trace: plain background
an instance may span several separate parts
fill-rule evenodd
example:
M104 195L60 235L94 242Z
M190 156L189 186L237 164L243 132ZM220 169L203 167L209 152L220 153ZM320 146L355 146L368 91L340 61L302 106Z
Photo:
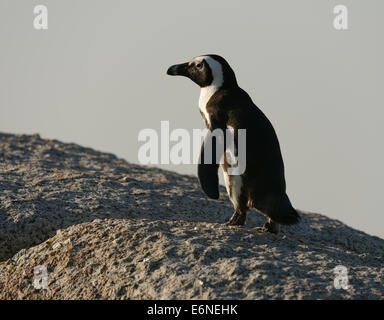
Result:
M187 79L167 77L165 73L170 65L183 62L201 54L216 53L225 57L235 70L240 86L244 88L272 122L278 134L285 162L288 193L295 207L325 214L371 234L384 237L384 214L382 206L384 170L383 125L383 58L384 2L380 0L327 0L194 1L166 0L159 1L33 0L0 0L0 131L12 133L40 133L42 137L77 143L103 151L111 152L132 162L138 162L138 132L145 128L160 129L160 120L169 120L171 128L204 128L197 106L199 88ZM49 14L49 30L38 31L33 28L33 7L39 4L47 5ZM337 31L333 26L333 7L342 3L348 7L349 30ZM161 167L183 173L196 174L195 165L169 165Z

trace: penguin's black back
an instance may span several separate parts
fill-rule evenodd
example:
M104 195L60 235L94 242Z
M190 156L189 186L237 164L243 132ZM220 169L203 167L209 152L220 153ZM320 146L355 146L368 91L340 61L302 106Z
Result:
M275 221L282 224L291 224L299 222L299 216L296 211L292 206L286 193L286 185L284 173L284 165L279 142L275 131L271 123L261 110L255 105L249 95L237 85L236 87L224 88L219 89L212 97L207 104L207 109L211 116L212 120L219 124L220 127L225 127L232 126L235 130L235 143L237 143L237 138L236 129L246 129L246 170L242 176L243 187L242 188L243 198L247 200L247 206L256 208L261 211Z

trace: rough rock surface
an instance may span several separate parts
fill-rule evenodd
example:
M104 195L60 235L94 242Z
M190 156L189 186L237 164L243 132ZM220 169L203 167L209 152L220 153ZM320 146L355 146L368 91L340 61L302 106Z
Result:
M278 236L261 232L260 227L266 220L256 212L248 214L246 227L229 227L222 224L233 212L223 187L220 201L208 200L200 190L196 177L131 164L110 154L102 153L73 144L65 144L55 140L45 140L37 136L0 134L0 299L260 299L384 299L384 240L366 234L319 214L302 213L302 222L297 226L283 227ZM48 273L48 290L33 288L35 266L46 266ZM348 271L348 288L336 290L334 286L334 267L344 265Z

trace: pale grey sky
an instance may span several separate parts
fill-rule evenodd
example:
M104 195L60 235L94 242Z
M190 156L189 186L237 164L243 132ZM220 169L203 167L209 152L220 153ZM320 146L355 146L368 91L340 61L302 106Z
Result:
M381 123L384 116L383 81L383 23L384 2L380 0L328 0L193 1L167 0L158 1L56 0L0 0L0 131L14 133L40 133L42 137L76 143L113 153L132 162L137 162L138 134L142 128L160 129L160 120L169 120L172 128L203 128L197 105L199 90L190 80L165 76L167 67L205 53L216 53L225 57L235 70L240 86L247 91L272 122L278 134L285 162L288 193L295 207L325 214L371 234L383 237L384 211L381 205L384 176L383 127ZM333 28L333 7L338 4L347 5L349 15L349 30L338 31ZM48 30L38 31L33 28L33 7L41 3L48 7ZM196 173L195 165L161 166L182 173Z

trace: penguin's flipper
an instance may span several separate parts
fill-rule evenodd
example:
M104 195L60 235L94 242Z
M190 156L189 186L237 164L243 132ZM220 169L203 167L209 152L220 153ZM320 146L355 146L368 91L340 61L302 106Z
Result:
M209 132L205 138L204 142L201 147L197 173L199 181L203 191L212 199L219 199L219 176L218 178L219 161L221 158L224 151L224 147L225 139L218 139ZM219 155L216 151L218 145L218 149L220 151ZM204 154L209 151L210 155Z
M219 199L219 187L218 168L218 164L217 166L212 164L199 164L198 167L198 177L202 190L206 193L209 198L215 199Z

